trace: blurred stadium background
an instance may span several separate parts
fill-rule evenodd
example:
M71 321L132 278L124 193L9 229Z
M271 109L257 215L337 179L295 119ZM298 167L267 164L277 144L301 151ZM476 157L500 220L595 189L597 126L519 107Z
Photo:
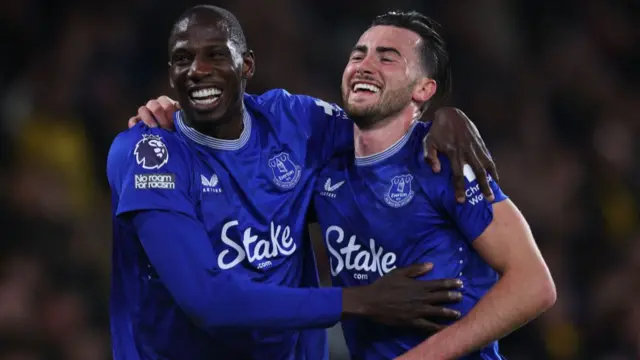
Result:
M640 5L639 1L515 0L396 1L284 0L255 1L236 0L215 2L236 13L257 56L257 78L250 83L250 90L257 93L277 86L339 102L339 80L350 49L375 14L394 8L419 10L441 22L452 54L454 74L454 104L464 109L477 124L497 162L502 186L526 214L555 278L559 294L558 303L542 317L501 342L509 359L582 359L613 360L640 359L640 179L637 139L640 109ZM108 306L110 251L110 208L104 168L109 143L140 105L159 94L168 94L166 43L172 21L194 1L142 0L87 2L82 1L4 0L0 6L2 53L0 57L0 172L2 228L0 247L0 360L32 360L47 359L96 360L109 359ZM332 333L332 359L348 359L336 328Z

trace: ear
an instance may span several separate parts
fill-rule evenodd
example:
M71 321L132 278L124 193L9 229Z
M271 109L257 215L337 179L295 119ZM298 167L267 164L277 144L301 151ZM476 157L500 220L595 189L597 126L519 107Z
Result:
M430 100L435 94L437 89L437 85L436 81L428 77L424 77L416 82L413 91L412 95L413 101L418 102L416 103L422 104Z
M175 87L174 82L172 78L172 73L171 62L169 62L167 63L169 67L168 66L169 83L172 89L173 88Z
M253 51L249 50L243 54L243 61L242 78L248 80L249 80L254 76L255 70L255 57Z

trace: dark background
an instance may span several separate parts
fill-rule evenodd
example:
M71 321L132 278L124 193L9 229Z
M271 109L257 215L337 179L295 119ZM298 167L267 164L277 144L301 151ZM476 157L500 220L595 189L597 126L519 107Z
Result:
M558 287L558 302L544 316L502 341L504 352L510 359L639 359L640 355L640 236L638 224L640 187L637 139L640 108L639 1L501 0L395 1L394 8L419 10L443 23L453 60L455 104L465 110L477 124L497 162L503 187L529 220ZM0 57L0 173L2 230L0 244L0 360L31 360L55 358L74 360L109 359L110 351L108 336L108 299L110 252L110 208L105 173L105 158L111 140L141 104L161 94L168 94L166 43L171 24L194 1L140 0L94 2L30 0L5 0L0 6L2 53ZM215 3L236 13L257 56L257 76L249 86L254 93L278 87L339 102L339 81L351 47L374 16L389 9L391 2L383 0L353 1L327 0L234 0ZM344 347L333 341L334 359L345 359Z

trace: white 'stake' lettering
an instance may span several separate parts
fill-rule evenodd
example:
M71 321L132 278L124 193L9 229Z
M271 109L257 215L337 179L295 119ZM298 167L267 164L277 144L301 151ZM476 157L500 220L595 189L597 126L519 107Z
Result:
M242 245L237 243L229 237L228 233L230 229L239 225L238 221L234 220L224 224L221 233L221 241L230 248L222 251L218 256L218 264L219 268L224 270L233 268L239 264L247 258L251 262L274 258L280 255L288 256L294 253L297 247L291 234L290 226L282 227L271 222L270 227L270 239L260 239L258 235L252 234L252 228L250 227L244 230L242 238ZM266 268L272 265L271 260L263 263L259 264L259 268Z
M325 235L325 239L330 256L330 266L332 275L336 276L344 270L351 271L363 271L376 273L381 277L396 268L395 264L397 257L393 252L385 252L383 247L377 245L374 239L369 239L369 248L362 248L362 246L356 243L357 239L355 235L351 236L347 244L338 250L331 245L333 241L338 244L342 244L345 238L343 229L335 225L327 228ZM331 237L335 233L337 237L332 241ZM363 278L368 280L368 277Z

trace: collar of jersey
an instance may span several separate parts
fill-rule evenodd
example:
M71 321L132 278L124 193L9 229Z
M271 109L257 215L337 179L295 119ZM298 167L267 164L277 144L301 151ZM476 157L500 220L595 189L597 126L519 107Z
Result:
M389 158L399 152L409 140L414 129L418 123L418 121L414 120L406 134L402 137L395 143L388 148L382 151L375 154L360 157L358 156L355 157L355 164L358 166L367 166L375 164L385 160Z
M243 114L243 120L244 128L239 138L230 140L228 139L220 139L205 135L186 125L183 120L183 112L181 111L176 112L175 118L175 122L179 131L183 133L189 139L201 145L209 147L214 149L232 151L241 149L249 140L251 132L251 123L252 125L251 117L245 107Z

